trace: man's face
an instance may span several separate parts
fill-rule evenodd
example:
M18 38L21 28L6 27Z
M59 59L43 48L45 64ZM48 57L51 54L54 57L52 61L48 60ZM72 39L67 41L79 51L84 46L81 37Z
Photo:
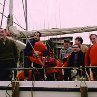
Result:
M91 35L90 39L92 43L93 44L97 43L97 37L95 35Z
M70 45L70 43L68 42L64 42L64 48L68 48Z
M6 34L4 30L2 29L0 29L0 39L4 39L6 36Z
M75 44L81 45L79 44L81 44L79 40L77 39L75 39Z
M74 45L73 46L73 52L79 52L80 50L79 46L76 44Z
M40 34L36 32L34 34L34 39L37 41L41 40L40 39Z

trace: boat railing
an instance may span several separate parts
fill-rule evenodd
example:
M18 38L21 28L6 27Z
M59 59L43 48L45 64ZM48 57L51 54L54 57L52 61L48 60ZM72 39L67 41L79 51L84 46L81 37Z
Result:
M89 68L97 68L97 66L84 66L86 67L79 66L81 67L49 67L37 68L33 67L27 68L22 67L12 68L5 68L2 70L27 70L40 69L71 69L76 68L76 69ZM0 69L1 69L1 68L0 67Z
M61 81L59 80L65 81L64 77L65 79L65 71L67 71L67 73L71 73L70 76L73 76L75 79L72 80L79 80L77 81L81 80L82 77L83 79L84 78L88 81L89 80L90 81L91 80L90 76L91 78L90 71L91 73L91 69L97 68L97 66L87 66L83 67L81 66L79 67L49 67L37 68L33 67L29 68L22 67L20 68L21 67L15 68L8 68L4 69L0 68L3 70L10 70L14 73L13 74L16 72L17 72L16 76L19 75L20 72L23 72L31 70L33 74L34 71L38 72L38 70L43 70L45 78L44 81L46 81L47 76L47 70L55 70L53 71L48 71L49 73L53 74L54 79L50 81L57 81L55 80ZM58 79L60 80L56 79L56 75L58 75L58 77L61 77L62 75L62 79ZM79 77L76 75L80 75L78 76L81 77L78 79L76 79L76 77ZM71 79L67 79L69 80L65 80L67 81L71 81ZM15 79L15 78L16 77L12 78ZM69 71L71 72L68 72Z

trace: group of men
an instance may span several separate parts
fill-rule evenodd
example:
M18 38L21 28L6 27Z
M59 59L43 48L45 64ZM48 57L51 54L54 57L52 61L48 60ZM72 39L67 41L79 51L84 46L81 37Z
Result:
M96 60L94 63L94 58L96 57L96 53L97 35L95 34L91 34L90 37L89 37L93 45L92 46L88 48L87 46L82 44L83 43L83 39L80 37L76 37L75 40L75 44L71 46L69 40L64 40L64 50L63 48L60 52L60 58L62 62L61 67L63 63L63 67L69 66L70 67L78 67L83 66L81 67L88 66L97 66ZM47 54L48 56L48 51L47 47L44 43L40 41L41 33L38 31L37 30L34 34L33 38L30 40L28 40L28 42L24 50L24 67L27 68L33 68L32 73L33 73L32 76L33 79L31 80L38 80L36 81L42 80L46 80L44 71L44 67L47 60L46 59ZM11 68L15 68L17 67L18 55L18 50L16 44L11 40L7 38L7 31L2 28L0 28L0 81L7 81L12 79L12 75ZM72 80L72 75L68 70L64 70L64 80ZM93 73L94 80L97 80L97 68L91 68L91 69ZM25 70L24 73L25 78L27 78L29 73L29 70ZM79 72L79 76L82 76L81 73L82 72ZM59 66L60 62L58 61L56 61L58 64ZM68 65L64 65L66 61ZM14 76L16 76L16 74L14 71ZM93 51L94 53L91 52ZM68 62L67 60L68 57ZM84 77L84 72L83 75Z
M92 44L91 46L86 46L88 45L83 44L83 40L82 37L76 37L75 40L75 44L71 46L70 43L70 41L69 40L65 40L64 43L64 49L62 49L60 55L60 59L63 60L63 65L66 67L75 67L73 69L74 69L75 69L76 66L77 67L79 68L76 68L76 71L74 70L72 71L72 70L66 69L64 72L64 80L73 80L73 77L77 77L78 74L79 76L79 78L84 77L86 77L88 81L89 80L97 80L97 60L96 58L97 54L96 49L97 51L97 35L95 34L91 34L89 37ZM77 72L76 73L74 76L73 73ZM87 76L90 76L90 78L87 78ZM92 72L92 77L91 75ZM85 69L82 69L83 68Z

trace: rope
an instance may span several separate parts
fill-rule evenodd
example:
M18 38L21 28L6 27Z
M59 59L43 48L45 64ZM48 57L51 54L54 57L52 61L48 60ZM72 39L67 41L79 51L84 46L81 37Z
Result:
M25 28L24 28L15 22L12 22L22 29L25 30ZM4 17L7 18L9 18L7 16L3 14ZM1 12L0 12L1 15L3 13Z
M0 5L4 6L1 2Z
M2 25L4 14L5 4L6 0L4 0L4 2L2 14L0 27L2 27Z
M6 97L10 97L12 96L9 94L7 88L6 90L6 95L7 93ZM12 84L11 83L7 85L9 86L8 87ZM8 95L9 96L7 96L7 95Z

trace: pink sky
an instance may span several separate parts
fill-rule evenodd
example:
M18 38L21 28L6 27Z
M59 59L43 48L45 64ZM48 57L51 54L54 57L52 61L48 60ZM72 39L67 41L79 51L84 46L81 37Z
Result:
M97 25L97 0L27 0L28 2L28 22L29 30L36 29L53 28L66 28L71 27L88 26L92 26ZM14 2L14 20L18 23L25 28L25 24L23 12L22 7L22 0L13 0ZM5 14L8 15L8 1L10 0L6 0L7 2L5 10ZM2 12L2 9L0 4L0 12ZM0 1L2 4L4 0L0 0ZM3 25L5 25L4 22Z
M97 0L27 0L28 2L28 26L29 30L52 28L68 28L75 27L92 26L97 26ZM22 0L13 0L14 2L14 7L13 11L14 15L14 21L21 25L21 26L25 28L25 24L23 12L22 5ZM9 0L6 0L7 1L5 11L5 15L8 15L8 4ZM7 26L6 25L6 20L4 17L3 23L3 27ZM0 4L0 12L2 12L2 7ZM4 0L0 0L0 3L3 3L4 1ZM1 19L1 13L0 15L0 21Z

